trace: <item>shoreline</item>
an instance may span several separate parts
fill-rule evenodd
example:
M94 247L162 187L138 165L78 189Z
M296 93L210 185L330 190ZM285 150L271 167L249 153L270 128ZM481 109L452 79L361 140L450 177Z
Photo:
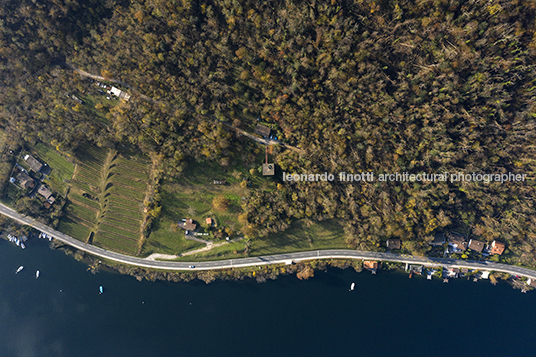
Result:
M65 234L55 230L41 223L30 217L23 216L4 204L0 204L0 213L20 223L31 227L50 235L56 240L61 242L72 249L84 252L82 256L87 254L95 256L102 260L110 260L117 264L128 266L128 270L137 269L141 271L181 272L189 276L193 272L200 276L202 280L211 280L210 276L216 275L215 272L228 270L235 271L239 268L285 266L289 267L313 261L323 261L346 260L357 262L367 260L396 263L421 265L425 267L437 268L442 267L447 269L460 268L466 268L481 271L499 272L536 280L536 270L526 268L487 261L468 261L455 259L420 257L387 253L359 251L346 249L319 250L234 259L217 260L202 262L192 262L160 261L124 255L81 242Z

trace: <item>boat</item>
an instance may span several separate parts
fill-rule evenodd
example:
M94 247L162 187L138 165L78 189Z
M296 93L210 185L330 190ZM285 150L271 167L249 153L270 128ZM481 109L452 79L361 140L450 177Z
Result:
M25 249L25 246L23 242L20 242L20 247L23 249Z
M350 291L353 291L355 288L355 283L352 283L350 287Z
M101 285L99 288L99 294L103 294L103 288Z
M21 271L22 271L24 267L22 266L20 266L16 271L15 275L16 274L17 274Z
M40 272L38 269L36 272L36 279L39 277L40 273Z

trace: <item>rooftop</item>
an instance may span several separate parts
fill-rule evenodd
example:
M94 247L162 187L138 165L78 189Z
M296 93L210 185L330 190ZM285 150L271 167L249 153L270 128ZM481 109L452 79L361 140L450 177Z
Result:
M492 254L496 254L500 255L504 252L505 248L505 244L502 242L495 240L494 240L491 245L492 248L490 252Z
M36 158L31 155L26 155L24 158L24 159L29 166L32 171L37 172L42 168L43 164L36 159Z
M198 227L197 226L193 221L191 218L190 218L184 221L178 222L178 225L179 227L184 229L185 230L194 230Z
M401 240L399 239L388 239L386 243L387 244L387 248L392 249L400 249L401 247Z
M261 125L257 125L255 128L254 133L260 135L264 137L269 137L271 132L271 129L265 126Z
M275 172L275 165L271 163L266 163L262 165L262 172L264 176L273 176Z
M480 241L472 239L469 242L469 243L468 247L473 250L481 253L484 247L484 243Z
M20 181L20 185L25 189L31 188L35 186L35 181L25 172L21 171L16 175L16 179Z
M47 201L52 194L52 193L45 185L41 185L38 189L38 193L44 197ZM52 203L51 201L50 203Z

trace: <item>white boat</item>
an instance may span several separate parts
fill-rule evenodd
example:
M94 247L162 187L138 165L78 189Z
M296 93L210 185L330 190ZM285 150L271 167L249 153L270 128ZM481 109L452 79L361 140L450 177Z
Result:
M38 269L36 272L36 279L39 277L40 273L40 272Z
M355 283L352 283L350 289L350 291L353 291L355 288Z
M20 241L17 239L15 239L15 244L18 246L20 246Z
M20 266L17 270L15 274L17 274L21 271L22 271L24 267L22 266Z
M20 245L22 249L25 249L25 246L23 242L20 242Z

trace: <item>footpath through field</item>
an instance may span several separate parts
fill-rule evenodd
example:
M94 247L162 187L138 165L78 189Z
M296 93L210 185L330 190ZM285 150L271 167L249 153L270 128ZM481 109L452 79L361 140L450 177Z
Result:
M87 244L47 226L30 217L22 215L4 204L0 204L0 213L22 224L30 226L50 235L56 239L75 248L100 257L125 264L148 268L168 270L206 270L248 267L275 264L287 264L294 262L317 259L362 259L397 262L412 264L420 264L430 267L461 268L466 268L489 271L495 271L524 276L528 278L536 279L536 271L530 269L487 261L480 262L451 259L419 257L386 253L369 252L350 250L321 250L237 259L201 262L177 262L155 261L124 255ZM195 264L195 268L189 267Z

